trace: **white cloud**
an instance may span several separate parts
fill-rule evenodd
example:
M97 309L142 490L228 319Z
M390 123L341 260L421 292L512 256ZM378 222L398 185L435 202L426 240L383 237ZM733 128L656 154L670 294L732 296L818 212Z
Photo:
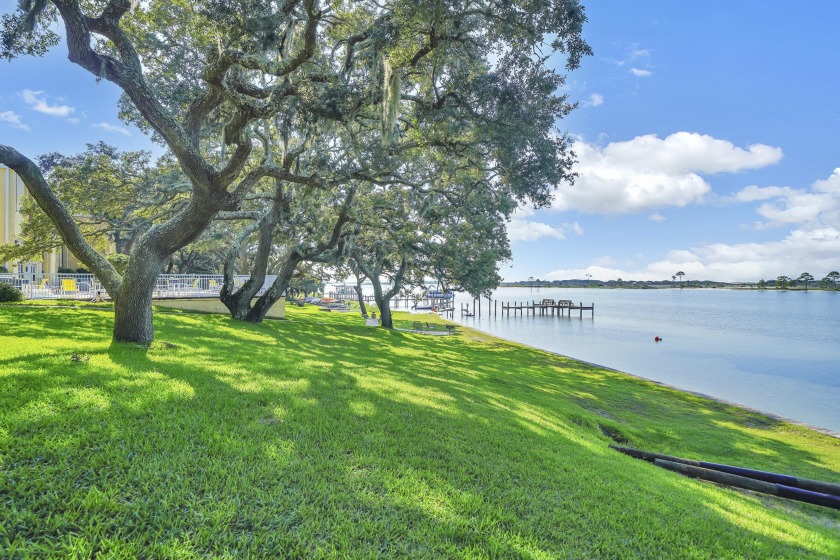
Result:
M661 214L659 213L655 213L650 215L648 219L655 222L662 222L667 220L667 218Z
M743 202L748 202L770 199L790 194L794 191L788 187L777 187L773 186L767 187L760 187L755 185L751 185L744 188L735 195L736 200Z
M838 257L840 253L840 230L830 227L794 229L781 240L763 243L749 243L735 244L713 243L687 251L669 253L664 260L650 264L646 270L653 276L660 274L666 276L682 269L688 277L696 279L709 279L729 281L757 281L761 279L775 278L780 275L797 276L804 271L809 271L821 278L830 271L838 268Z
M564 224L564 228L568 230L577 235L583 235L585 230L580 226L578 222L573 222L569 224Z
M507 227L508 236L511 242L521 242L534 241L545 238L565 239L568 232L577 235L583 235L583 229L578 222L566 223L555 226L529 219L535 215L535 210L525 207L520 207L514 214Z
M21 94L25 102L34 110L51 116L60 117L66 117L75 111L75 108L67 105L50 105L44 96L45 91L36 91L24 89Z
M648 77L652 75L652 71L651 71L644 69L640 69L634 67L630 69L630 73L638 77Z
M686 272L685 280L707 280L756 282L761 279L773 279L781 275L794 277L805 271L812 273L818 280L831 271L840 268L840 169L836 169L828 179L815 181L808 189L749 186L735 196L739 201L759 203L755 211L766 220L763 224L790 228L781 239L767 242L736 243L711 243L692 248L671 250L658 260L636 268L615 266L611 259L600 257L592 261L592 265L585 268L556 270L543 275L548 279L584 278L587 273L597 280L613 280L620 277L626 280L667 280L678 271Z
M25 124L21 121L21 117L16 113L12 111L5 111L0 113L0 122L7 123L13 127L23 130L28 131L30 130L29 126Z
M617 268L597 264L593 264L585 268L565 269L559 269L550 272L542 276L547 280L583 279L588 275L594 280L608 281L620 278L627 280L645 280L636 273L630 272Z
M764 167L778 162L782 156L781 149L760 144L750 145L744 150L727 141L695 133L679 132L662 139L654 135L644 135L625 142L613 142L604 147L588 144L582 141L575 142L573 148L579 160L574 170L580 174L573 186L558 189L552 208L559 211L577 210L588 213L605 214L619 214L651 210L667 206L684 206L702 201L711 188L701 175L731 172Z
M110 124L106 122L101 122L92 125L93 127L112 132L118 133L127 136L131 136L131 134L126 128L115 125Z
M640 48L634 44L630 49L627 50L625 56L620 59L607 58L606 60L620 67L631 63L640 59L646 59L650 57L651 51L647 49Z
M760 144L749 145L747 150L734 146L731 142L696 133L686 132L678 132L661 139L654 135L639 136L630 141L613 143L607 146L604 151L607 156L630 162L635 159L634 166L674 173L689 171L711 174L761 168L778 162L782 156L782 149Z
M656 281L669 279L678 271L686 272L683 280L711 280L733 282L743 281L756 282L761 279L773 279L781 275L797 276L804 271L809 271L819 279L832 270L837 270L840 251L840 230L828 228L791 231L783 240L773 242L733 244L715 243L687 250L677 250L670 252L661 259L638 269L617 268L596 264L580 269L562 269L552 271L544 275L548 280L581 278L590 273L594 279L605 281L621 278L625 280Z
M827 194L796 193L779 201L765 203L758 207L757 213L767 220L765 226L779 226L787 224L800 224L817 222L820 216L825 212L837 209L837 198Z
M797 189L789 187L767 187L749 186L736 193L735 199L741 202L762 201L755 211L764 219L753 225L758 229L796 225L806 226L813 229L825 226L840 229L840 167L826 179L816 181L807 189Z
M604 104L604 99L603 95L596 93L592 93L587 100L583 102L583 106L597 107Z
M824 192L840 194L840 168L835 168L831 176L824 180L818 180L812 185L813 189L819 192Z
M512 219L509 223L507 229L509 238L511 242L526 241L534 241L543 238L549 237L559 239L565 239L565 235L562 230L544 223L521 219Z

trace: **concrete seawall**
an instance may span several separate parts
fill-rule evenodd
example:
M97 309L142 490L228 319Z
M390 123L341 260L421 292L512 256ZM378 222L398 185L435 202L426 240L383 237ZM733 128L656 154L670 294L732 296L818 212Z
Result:
M164 299L153 299L153 305L177 309L207 313L216 313L229 314L228 310L218 298L166 298ZM266 315L266 318L277 319L285 319L285 299L281 297L271 308Z

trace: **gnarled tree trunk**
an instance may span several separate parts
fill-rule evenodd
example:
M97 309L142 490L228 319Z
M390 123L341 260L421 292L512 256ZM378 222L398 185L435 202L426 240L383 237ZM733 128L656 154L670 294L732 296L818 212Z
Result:
M347 234L344 227L350 220L349 213L357 189L350 189L335 223L330 238L307 250L299 249L291 249L285 257L275 280L266 292L252 304L252 300L262 287L264 283L275 230L281 219L287 202L283 196L282 183L277 181L275 201L270 212L259 224L260 236L252 276L240 290L231 293L233 259L236 253L232 252L225 266L225 280L221 296L222 300L231 312L231 316L236 319L257 323L261 322L274 304L285 295L295 271L300 263L307 261L321 261L328 260L328 254L342 244ZM244 242L245 237L240 237L240 243Z
M271 308L286 292L297 267L304 259L298 252L292 251L285 260L283 265L280 270L276 279L263 295L258 298L244 318L245 321L256 323L263 321L266 315Z
M147 268L136 266L127 271L119 290L114 296L114 321L113 340L121 342L133 342L143 344L147 344L154 340L154 332L152 308L152 297L157 279L161 272L165 261L152 268L152 262Z
M358 266L370 280L373 286L374 292L374 297L381 316L381 326L389 329L393 329L392 315L390 305L391 300L401 289L407 263L405 257L402 258L400 265L393 277L393 284L389 290L385 291L382 286L380 278L382 267L380 262L368 269L357 254L353 256L354 260Z
M115 318L113 340L120 342L129 342L148 344L154 340L154 330L152 316L152 297L157 280L167 263L175 252L195 240L212 220L219 209L212 202L202 197L195 196L186 207L168 222L154 227L137 240L131 253L127 268L118 289L114 292L110 292L115 301Z
M362 287L363 279L357 278L357 282L355 288L360 307L361 313L363 316L367 316L366 304L364 298Z
M378 278L371 278L374 290L374 298L380 313L380 318L382 327L390 329L393 328L392 315L390 307L390 301L392 296L388 295L390 291L386 292L382 289L381 283Z
M249 228L242 232L237 242L229 254L224 267L224 281L220 296L220 300L228 309L233 319L245 320L251 310L251 302L264 284L276 221L267 217L258 224L259 237L258 246L252 273L248 280L237 290L233 291L233 269L235 262L246 239L253 232L254 228Z

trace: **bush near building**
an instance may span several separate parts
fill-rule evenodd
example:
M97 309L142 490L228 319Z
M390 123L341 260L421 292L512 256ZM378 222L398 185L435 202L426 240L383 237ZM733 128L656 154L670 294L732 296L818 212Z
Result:
M0 282L0 302L18 302L24 300L23 295L20 290L6 283Z

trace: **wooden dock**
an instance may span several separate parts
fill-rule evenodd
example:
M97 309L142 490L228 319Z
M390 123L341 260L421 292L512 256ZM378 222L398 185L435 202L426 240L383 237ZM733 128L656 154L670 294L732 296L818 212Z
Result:
M501 312L502 316L519 315L524 316L528 315L543 316L571 317L573 311L577 311L581 319L585 311L589 312L593 319L595 304L585 305L581 302L576 304L570 300L560 300L544 299L540 301L522 302L501 302ZM474 299L472 310L469 305L461 304L461 315L469 317L476 316L481 316L481 303L479 299ZM490 316L499 316L499 301L487 300L487 309Z
M452 316L456 310L452 298L407 297L405 296L396 296L390 300L390 305L393 310L414 310L416 306L430 307L429 312L436 308L436 313L442 313ZM328 297L341 300L357 302L359 298L355 292L351 295L344 293L329 292ZM375 295L363 295L363 301L367 304L371 304L376 305Z
M539 301L509 302L501 302L487 298L485 310L488 316L498 316L500 311L502 316L521 315L571 317L573 312L577 311L580 318L583 318L584 312L589 312L593 319L595 304L585 305L581 302L576 303L570 300L562 300L544 299ZM453 316L456 309L451 299L425 298L399 296L391 299L391 308L397 310L403 309L410 310L419 305L436 307L438 312ZM471 308L469 304L460 303L460 315L464 317L481 316L482 310L481 299L475 297ZM363 300L367 303L376 303L373 295L364 295ZM347 300L358 301L354 293L354 297L342 296ZM340 294L330 293L330 298Z
M584 305L581 301L577 304L570 300L558 300L544 299L538 302L537 301L517 303L502 304L502 313L507 313L508 317L513 310L514 316L518 313L521 315L527 315L531 314L544 316L549 315L562 317L568 315L570 318L573 311L578 311L581 319L585 310L589 311L594 319L594 303L588 306Z

